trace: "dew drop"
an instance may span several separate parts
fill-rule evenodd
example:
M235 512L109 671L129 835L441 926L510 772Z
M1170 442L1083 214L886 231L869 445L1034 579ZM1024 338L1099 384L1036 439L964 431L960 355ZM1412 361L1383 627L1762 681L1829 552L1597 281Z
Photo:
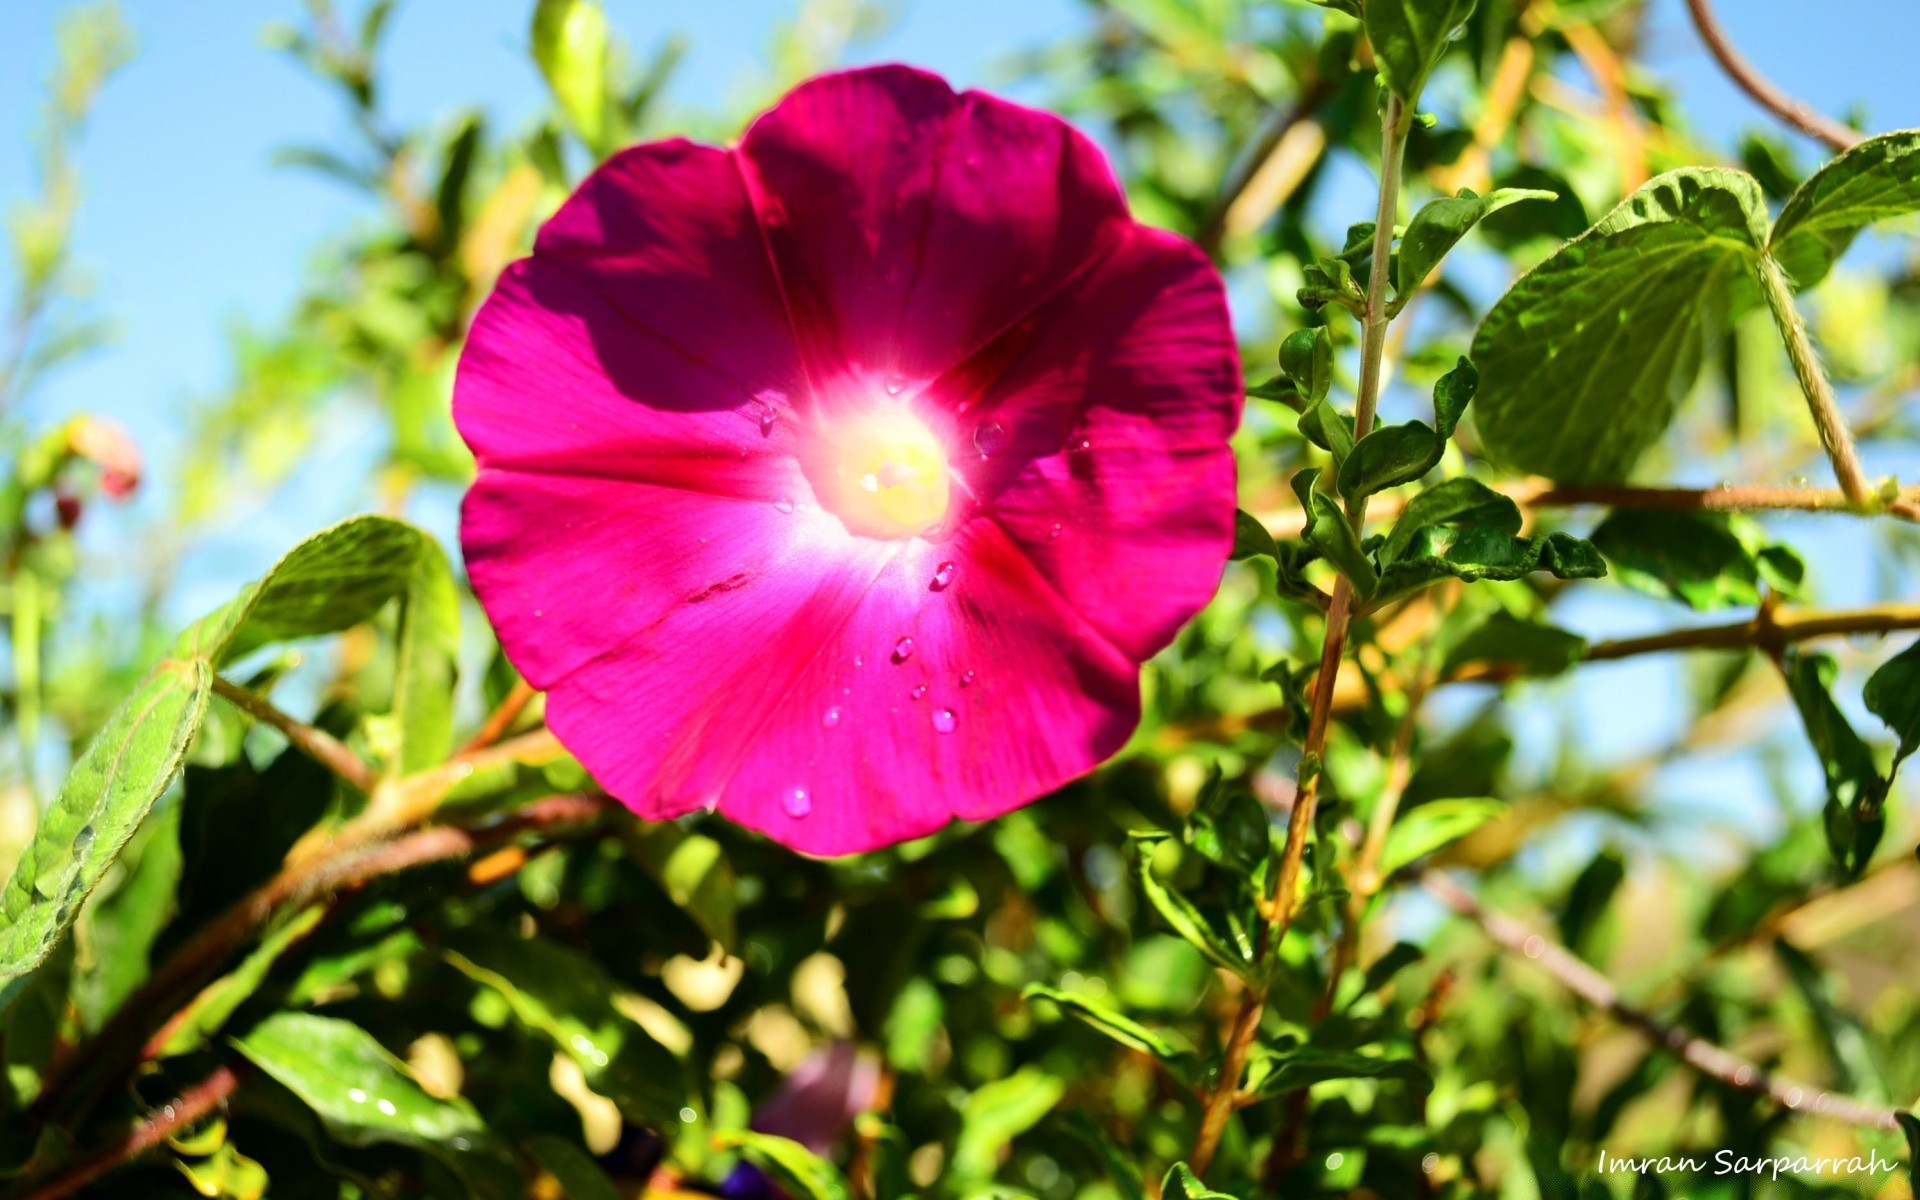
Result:
M1049 540L1054 540L1059 538L1063 532L1063 528L1061 524L1056 522L1051 527L1048 533Z
M905 662L912 657L915 647L911 637L902 637L897 642L892 653L892 661L897 664Z
M790 497L782 496L775 503L776 509L783 513L792 513L796 507Z
M973 434L973 444L982 458L989 458L1003 451L1010 440L1006 429L1001 423L994 421L987 421L976 427Z
M365 1103L368 1098L367 1094L364 1090L357 1088L353 1088L348 1090L348 1096L351 1101L355 1103Z
M958 682L960 687L965 688L970 686L976 676L974 670L966 670L959 678Z
M884 385L888 396L899 396L904 388L904 379L897 374L888 376Z
M1091 442L1089 438L1083 436L1076 441L1073 448L1076 452L1083 453L1090 451L1091 447Z
M910 693L910 697L915 700L919 700L925 696L928 690L928 686L923 683L913 688Z
M947 561L939 564L932 578L931 583L932 590L939 591L944 590L952 584L957 574L957 567L953 562Z
M856 654L853 660L853 666L858 669L864 665L864 659L862 655ZM848 691L850 694L850 687Z
M778 420L778 414L776 410L770 407L762 412L759 419L759 430L763 436L769 436L773 430Z
M841 722L843 715L842 709L838 705L827 708L821 720L823 727L830 729L835 727Z
M377 1102L377 1107L382 1114L389 1116L396 1115L397 1109L392 1101L386 1099L382 1099Z
M171 1104L165 1104L162 1109L162 1115L164 1120L171 1121L177 1116L177 1109L175 1105Z
M95 830L91 824L86 824L75 835L73 845L73 851L75 855L85 854L90 848L95 840Z
M812 810L812 804L809 792L803 787L794 787L781 797L782 810L791 818L798 819L806 817Z
M931 716L932 725L936 732L943 734L951 734L957 726L957 719L955 713L950 709L942 708L934 711Z

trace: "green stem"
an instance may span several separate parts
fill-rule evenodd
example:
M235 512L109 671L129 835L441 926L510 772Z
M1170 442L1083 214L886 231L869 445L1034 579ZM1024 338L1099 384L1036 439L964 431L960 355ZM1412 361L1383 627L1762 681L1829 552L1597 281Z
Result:
M1785 274L1771 254L1761 254L1760 277L1776 325L1786 345L1787 351L1820 437L1843 493L1854 507L1867 508L1872 502L1871 490L1862 469L1836 397L1795 303Z

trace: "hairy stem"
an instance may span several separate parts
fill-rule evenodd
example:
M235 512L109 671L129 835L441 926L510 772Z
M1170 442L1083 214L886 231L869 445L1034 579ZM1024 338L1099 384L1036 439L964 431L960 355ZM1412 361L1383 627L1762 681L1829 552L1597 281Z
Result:
M1788 1109L1882 1130L1898 1129L1895 1110L1771 1075L1758 1065L1628 1003L1610 981L1563 946L1510 917L1486 909L1469 891L1444 875L1430 872L1421 880L1426 891L1452 911L1474 922L1499 946L1534 962L1574 995L1644 1034L1650 1041L1669 1050L1695 1070L1735 1089L1769 1096Z
M81 1189L101 1177L164 1143L178 1130L202 1119L221 1106L241 1082L241 1072L233 1066L223 1064L198 1084L182 1092L177 1098L149 1112L131 1131L115 1143L22 1193L18 1200L58 1200Z
M1871 501L1870 490L1836 397L1795 303L1785 274L1770 254L1760 255L1761 280L1772 315L1783 340L1820 437L1843 493L1855 507L1866 507Z
M1797 130L1826 144L1837 152L1844 152L1863 140L1859 133L1828 118L1783 92L1758 72L1732 44L1707 0L1688 0L1688 8L1695 26L1710 53L1735 84L1757 103Z
M364 792L372 793L377 780L377 773L347 746L326 732L301 722L280 710L264 698L215 674L212 680L212 690L257 720L277 730L297 749L327 768L348 784Z

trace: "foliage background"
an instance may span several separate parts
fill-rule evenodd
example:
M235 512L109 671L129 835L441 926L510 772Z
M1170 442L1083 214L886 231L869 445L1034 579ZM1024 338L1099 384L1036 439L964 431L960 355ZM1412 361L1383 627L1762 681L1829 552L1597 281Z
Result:
M131 57L63 152L78 178L70 260L44 318L80 331L73 358L4 397L9 461L82 412L124 421L146 460L132 503L110 504L81 469L78 537L43 539L9 566L15 631L24 561L49 612L32 699L23 706L21 642L8 649L9 737L0 750L0 863L13 859L76 752L175 635L309 533L354 511L405 515L450 545L464 460L444 421L444 385L464 315L597 148L572 133L526 49L526 5L417 3L396 8L374 58L354 57L365 6L140 6L83 28L124 28ZM554 1034L452 948L462 936L523 930L599 963L608 996L640 996L680 1052L683 1095L628 1098L626 1149L603 1164L626 1187L640 1171L638 1127L666 1125L675 1170L717 1183L730 1168L709 1133L738 1124L810 1047L850 1036L881 1048L893 1069L894 1123L834 1152L851 1169L896 1145L911 1188L1121 1197L1189 1152L1197 1109L1151 1065L1020 994L1031 983L1108 998L1202 1053L1217 1041L1234 991L1154 915L1125 867L1128 830L1182 827L1212 766L1272 805L1284 801L1293 766L1277 730L1246 718L1279 702L1259 673L1280 655L1312 656L1312 633L1237 566L1216 605L1150 679L1156 710L1126 761L1006 822L858 864L810 865L709 822L693 834L706 876L668 871L680 834L626 830L545 852L495 881L443 867L362 891L279 967L224 1036L282 1007L353 1020L419 1069L445 1043L464 1063L463 1089L505 1146L547 1135L606 1150L608 1115L555 1064ZM1443 688L1430 700L1409 798L1498 795L1514 809L1450 853L1489 900L1555 931L1641 1002L1803 1079L1903 1106L1920 1092L1911 776L1898 784L1880 883L1781 933L1781 913L1831 888L1819 832L1821 769L1775 679L1747 655L1648 658L1507 688ZM1695 1080L1408 890L1370 922L1367 960L1406 938L1427 956L1355 1010L1354 1044L1405 1044L1411 1020L1437 1073L1422 1113L1395 1084L1339 1082L1314 1092L1309 1164L1263 1179L1285 1103L1250 1107L1209 1182L1232 1192L1568 1195L1599 1152L1896 1148L1900 1141L1783 1115ZM904 58L1065 111L1113 148L1143 217L1197 234L1237 148L1313 74L1320 16L1306 5L1169 0L885 5L607 5L627 96L662 68L625 134L726 137L789 82L834 64ZM286 1194L459 1194L480 1176L399 1144L321 1146L281 1096L257 1081L224 1140L167 1148L99 1194L246 1193L252 1161ZM1871 438L1869 473L1920 475L1909 397L1920 352L1911 236L1872 236L1808 303L1818 336ZM1722 14L1747 54L1818 107L1882 130L1920 125L1908 60L1920 17L1904 0L1855 0L1795 18L1756 4ZM1651 167L1739 160L1750 132L1808 170L1823 152L1771 130L1701 55L1678 3L1562 5L1624 51ZM1300 266L1371 214L1379 132L1334 106L1326 160L1278 215L1222 242L1252 381L1268 377L1279 336L1299 325ZM1736 339L1644 475L1665 483L1827 478L1782 359L1763 324ZM9 1087L30 1099L45 1059L91 1033L138 978L101 976L117 936L162 953L214 904L141 874L194 871L157 851L189 804L176 787L83 921L71 1008L56 1005L41 1048L9 1038ZM63 5L28 1L0 12L0 195L52 219L66 210L41 116ZM1566 174L1591 218L1625 192L1619 122L1591 117L1594 79L1569 43L1548 32L1521 151ZM1920 539L1891 523L1802 514L1765 521L1809 562L1809 601L1835 609L1912 596ZM385 626L301 645L258 667L281 705L364 741L392 689ZM1416 314L1406 376L1424 384L1538 246L1473 240L1447 266L1459 308ZM203 743L198 787L231 787L227 820L326 806L328 785L257 730L243 765ZM1668 629L1700 618L1611 582L1548 593L1554 623L1595 639ZM1301 441L1255 401L1244 437L1247 509L1280 514ZM478 612L467 597L456 725L468 733L506 687ZM1443 128L1472 123L1494 58L1472 40L1432 89ZM1392 723L1363 715L1332 769L1356 804L1377 790ZM204 1063L187 1054L61 1134L87 1147ZM1903 641L1843 645L1839 698L1865 732L1858 682ZM1905 1188L1885 1177L1780 1184L1786 1195ZM733 968L707 958L713 934L744 964L716 1010L699 1007ZM1397 419L1421 413L1424 388L1396 386L1384 406ZM1203 890L1211 877L1191 852L1159 870ZM1304 1003L1275 1016L1275 1038L1316 1027ZM72 1149L26 1141L12 1163L53 1162ZM330 965L333 990L303 991L302 973ZM465 186L444 184L472 129ZM366 78L377 103L357 119L353 87ZM422 938L393 937L393 905Z

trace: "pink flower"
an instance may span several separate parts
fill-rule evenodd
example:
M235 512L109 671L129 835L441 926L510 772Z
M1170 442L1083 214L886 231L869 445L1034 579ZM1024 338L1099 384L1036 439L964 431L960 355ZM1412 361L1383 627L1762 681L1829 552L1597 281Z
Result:
M1060 119L893 65L821 77L796 88L727 151L678 140L632 147L600 168L541 230L532 256L509 267L474 323L455 387L455 417L480 466L462 516L470 576L510 658L548 697L549 726L606 788L643 816L662 820L707 807L809 854L853 853L1004 813L1088 771L1121 747L1139 720L1138 670L1213 594L1232 540L1235 467L1227 444L1241 405L1238 362L1218 274L1189 242L1134 223L1102 153Z

